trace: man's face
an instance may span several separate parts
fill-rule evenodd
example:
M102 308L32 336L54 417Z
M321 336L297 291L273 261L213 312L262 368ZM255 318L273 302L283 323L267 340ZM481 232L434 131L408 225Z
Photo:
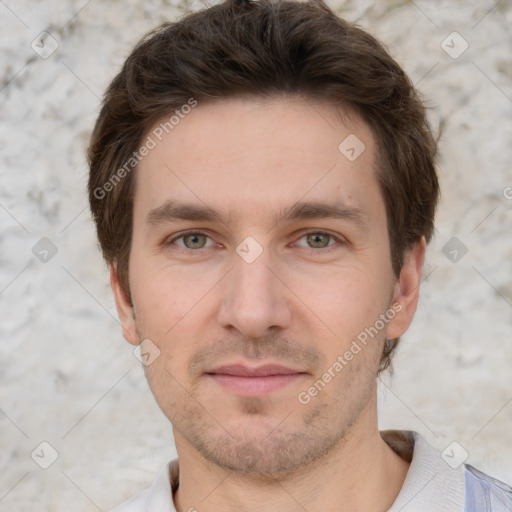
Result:
M161 353L144 369L158 404L173 425L178 452L196 452L217 465L236 471L281 475L320 457L345 436L350 429L373 411L377 371L385 337L398 337L404 330L403 312L384 322L380 321L401 291L392 273L385 207L376 180L376 146L370 130L356 115L342 123L332 107L310 103L294 96L263 101L253 99L229 99L197 106L160 141L140 163L137 174L129 279L135 315L123 314L122 298L116 297L126 339L135 344L147 338ZM186 209L172 209L181 205L218 213L220 220L205 215L180 218ZM340 215L328 216L321 208L302 204L337 205ZM352 344L362 332L367 332L367 345L358 341L359 351ZM354 134L365 146L363 153L361 144L354 146ZM354 357L343 357L350 348Z

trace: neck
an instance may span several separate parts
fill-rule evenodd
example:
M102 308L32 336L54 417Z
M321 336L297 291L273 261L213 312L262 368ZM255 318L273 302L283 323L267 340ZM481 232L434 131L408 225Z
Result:
M174 496L175 505L178 512L189 512L206 509L210 512L227 512L243 510L247 512L261 512L263 502L266 512L282 511L299 512L384 512L391 507L402 486L410 464L398 456L381 438L376 422L376 399L365 409L349 433L328 453L312 465L303 467L292 475L276 478L261 478L245 474L239 474L220 468L204 459L175 432L175 438L179 456L179 487Z

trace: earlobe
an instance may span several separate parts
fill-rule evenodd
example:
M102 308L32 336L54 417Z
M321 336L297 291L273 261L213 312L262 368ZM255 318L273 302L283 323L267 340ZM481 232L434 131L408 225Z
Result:
M139 341L135 321L135 317L132 304L120 282L116 265L115 263L110 266L110 283L114 297L116 307L121 324L123 337L132 345L138 345Z
M426 248L426 242L423 236L405 255L403 264L399 278L395 284L392 304L396 304L393 309L398 309L398 303L400 308L399 313L389 322L386 332L386 338L391 339L397 338L405 333L411 323L416 310L419 298L420 283Z

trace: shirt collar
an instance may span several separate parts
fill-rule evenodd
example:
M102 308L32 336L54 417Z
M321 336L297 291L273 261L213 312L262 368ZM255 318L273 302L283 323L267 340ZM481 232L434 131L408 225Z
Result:
M401 456L400 449L406 454L403 458L407 460L407 454L411 454L410 466L400 492L388 512L430 512L434 510L438 512L464 511L464 499L465 487L464 464L453 468L443 459L441 453L427 442L419 433L411 431L381 431L381 437Z
M158 474L148 493L145 505L145 511L150 512L176 512L173 500L173 496L177 489L179 484L179 472L178 459L174 459L164 465Z

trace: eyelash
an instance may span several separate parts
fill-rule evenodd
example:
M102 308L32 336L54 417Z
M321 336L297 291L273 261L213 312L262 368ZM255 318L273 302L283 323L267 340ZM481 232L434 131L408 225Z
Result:
M313 234L327 235L330 239L334 239L338 244L331 245L324 248L302 247L300 248L313 253L317 253L321 252L325 254L329 253L337 248L339 244L345 244L346 240L338 236L336 236L328 232L315 230L310 230L302 233L298 240L303 238L308 235ZM178 234L168 241L164 242L164 246L170 246L177 240L189 235L203 235L211 239L211 237L205 232L193 230L188 230ZM197 249L190 249L185 247L175 246L181 251L189 253L198 253L203 249L207 249L210 247L205 247Z

